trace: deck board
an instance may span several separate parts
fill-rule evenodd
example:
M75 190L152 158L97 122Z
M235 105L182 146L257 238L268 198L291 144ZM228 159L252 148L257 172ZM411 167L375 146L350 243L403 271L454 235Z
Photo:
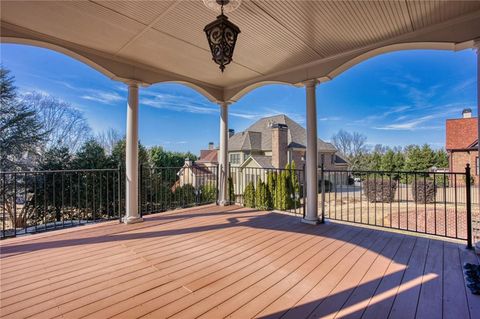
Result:
M297 217L237 207L205 206L147 216L143 224L125 225L114 221L5 240L0 243L1 253L0 317L5 318L204 318L473 318L480 308L480 299L465 289L461 266L464 261L477 262L479 258L459 244L331 222L317 226L303 224Z

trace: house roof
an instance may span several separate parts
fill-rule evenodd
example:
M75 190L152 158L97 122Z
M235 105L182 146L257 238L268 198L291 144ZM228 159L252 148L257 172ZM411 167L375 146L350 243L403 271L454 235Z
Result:
M474 146L478 140L477 129L478 131L477 124L478 118L462 118L458 119L447 119L446 124L446 150L461 150L474 148Z
M213 150L201 150L201 152L200 159L195 162L196 163L218 163L218 151L215 149L211 149Z
M264 168L273 169L274 167L271 162L272 158L271 156L254 155L250 155L240 166L243 167L247 163L252 160L256 162L261 168Z
M334 160L335 164L348 164L348 161L340 154L336 154Z
M212 172L209 168L202 163L195 162L194 161L190 167L188 164L185 164L179 172L178 175L182 174L185 168L190 168L195 175L200 174L211 174Z
M307 137L306 129L290 118L283 114L274 116L262 118L253 124L244 131L234 134L229 140L229 150L234 151L256 150L263 151L272 151L272 124L284 124L288 126L288 143L290 148L305 148ZM331 144L318 139L317 144L318 151L330 151L335 152L336 148Z

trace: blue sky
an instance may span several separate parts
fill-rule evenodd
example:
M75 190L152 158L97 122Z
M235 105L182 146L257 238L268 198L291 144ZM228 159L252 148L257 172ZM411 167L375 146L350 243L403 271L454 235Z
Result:
M395 146L427 143L436 148L444 147L445 140L445 119L459 117L463 108L470 107L476 112L476 53L472 50L457 52L424 50L395 52L375 57L352 68L331 81L321 84L317 89L318 134L321 139L328 140L340 129L359 132L367 136L368 143ZM94 132L99 132L112 128L124 133L126 109L126 86L122 83L111 80L84 64L64 55L45 49L13 44L1 44L1 64L12 71L16 79L16 84L21 92L38 91L55 96L70 103L83 112ZM199 152L210 140L218 144L219 117L218 107L192 89L176 84L157 84L140 90L140 139L145 146L161 145L170 150ZM305 89L282 85L269 85L252 91L230 107L229 126L240 132L260 117L284 113L305 126Z

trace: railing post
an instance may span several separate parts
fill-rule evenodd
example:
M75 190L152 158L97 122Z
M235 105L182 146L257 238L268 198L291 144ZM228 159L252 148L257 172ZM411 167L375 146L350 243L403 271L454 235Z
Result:
M471 177L470 166L471 165L467 164L465 169L466 187L466 202L467 224L467 246L468 250L473 248L472 226L472 219L471 198Z
M305 218L306 212L306 208L305 210L306 204L306 170L306 166L307 165L303 164L303 177L302 175L303 181L303 186L302 193L303 201L302 205L303 213L303 218Z
M122 223L121 202L122 204L121 197L121 182L122 178L121 173L121 164L119 164L117 170L117 178L118 178L117 182L118 182L117 186L117 190L118 194L117 193L118 208L118 212L119 222Z
M325 221L325 189L324 168L324 164L322 161L321 166L321 207L321 221L319 222L324 223Z
M139 166L138 183L138 204L139 216L142 217L143 217L143 194L145 191L145 189L144 188L142 192L143 184L143 164L142 162Z
M220 194L219 185L219 180L220 176L219 169L219 164L217 164L216 167L216 176L215 180L216 188L216 204L218 207L219 203L219 192Z

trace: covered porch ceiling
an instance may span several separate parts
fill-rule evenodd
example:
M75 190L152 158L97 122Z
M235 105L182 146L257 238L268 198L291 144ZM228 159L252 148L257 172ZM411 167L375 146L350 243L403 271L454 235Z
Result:
M217 14L206 7L202 1L158 1L1 1L1 43L21 43L41 46L59 51L85 62L113 79L124 81L138 81L146 85L155 83L173 81L190 85L213 101L234 101L253 88L266 83L286 83L295 85L310 79L329 80L356 63L378 54L401 49L440 49L457 50L473 47L475 39L480 38L480 1L276 1L244 0L238 9L228 14L229 19L240 27L241 31L235 50L233 61L222 74L214 63L203 30L204 26L215 19Z

